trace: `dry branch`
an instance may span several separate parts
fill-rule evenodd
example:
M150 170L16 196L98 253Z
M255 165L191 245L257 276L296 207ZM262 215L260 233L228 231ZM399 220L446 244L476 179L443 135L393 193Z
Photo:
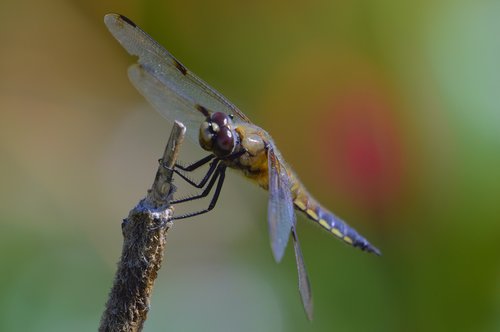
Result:
M169 204L174 189L172 183L173 170L179 150L185 135L185 127L180 122L175 122L166 148L157 171L152 187L147 194L129 214L122 224L122 230L124 238L122 253L111 291L100 324L99 331L141 331L144 324L150 305L150 298L155 280L163 259L167 232L170 227L169 218L172 214L172 210Z

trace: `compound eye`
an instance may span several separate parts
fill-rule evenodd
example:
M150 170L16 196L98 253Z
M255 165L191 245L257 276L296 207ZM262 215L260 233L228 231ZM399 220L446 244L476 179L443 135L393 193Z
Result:
M218 154L222 156L227 155L228 155L232 152L233 152L235 145L235 139L232 131L227 127L222 127L217 135L216 140L216 149Z
M210 152L213 148L213 140L214 134L210 125L207 121L204 121L200 127L199 138L199 142L202 148Z
M216 112L211 115L211 121L215 123L220 127L224 127L228 125L229 121L229 119L227 115L225 113L221 112Z

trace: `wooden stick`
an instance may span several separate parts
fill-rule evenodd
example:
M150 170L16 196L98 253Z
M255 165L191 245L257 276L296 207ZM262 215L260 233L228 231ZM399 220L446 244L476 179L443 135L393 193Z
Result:
M184 138L186 129L184 125L176 121L172 130L170 137L159 166L152 186L145 198L140 201L137 206L130 211L128 218L122 222L122 231L124 238L122 253L111 291L100 324L99 331L141 331L147 316L150 306L150 298L155 280L164 256L167 230L172 226L169 220L173 211L169 204L172 195L175 189L172 183L173 171L180 146Z

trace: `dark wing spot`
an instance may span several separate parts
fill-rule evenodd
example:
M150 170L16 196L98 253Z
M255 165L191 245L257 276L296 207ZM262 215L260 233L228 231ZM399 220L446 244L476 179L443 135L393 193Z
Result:
M137 27L135 23L130 20L130 19L125 16L121 15L119 15L121 20L125 21L127 23L135 28Z
M181 63L174 59L175 67L184 75L188 74L187 73L187 70Z
M205 107L198 104L195 105L195 106L197 110L201 112L204 116L208 117L210 114L210 112Z

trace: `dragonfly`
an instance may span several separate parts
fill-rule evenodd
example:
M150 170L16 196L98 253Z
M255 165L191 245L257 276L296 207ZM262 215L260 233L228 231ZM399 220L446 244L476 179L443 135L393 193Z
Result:
M192 186L203 190L200 194L190 197L171 201L171 205L206 197L215 189L208 207L202 210L172 217L172 219L182 219L202 214L210 211L215 207L223 185L227 168L235 169L269 192L267 217L272 251L276 261L281 262L290 237L292 238L298 274L298 288L307 317L311 320L313 315L313 306L311 288L297 234L295 210L302 212L310 219L345 243L364 251L380 255L380 251L345 222L320 204L307 190L290 166L285 161L270 135L263 129L251 122L249 118L220 93L211 87L192 72L164 48L128 18L118 14L107 14L104 19L107 28L129 54L138 57L137 62L129 67L128 76L135 87L153 106L158 112L168 119L181 121L187 128L186 135L205 150L211 152L208 156L187 166L176 165L174 171ZM199 182L191 180L185 173L191 172L209 163L208 171Z

